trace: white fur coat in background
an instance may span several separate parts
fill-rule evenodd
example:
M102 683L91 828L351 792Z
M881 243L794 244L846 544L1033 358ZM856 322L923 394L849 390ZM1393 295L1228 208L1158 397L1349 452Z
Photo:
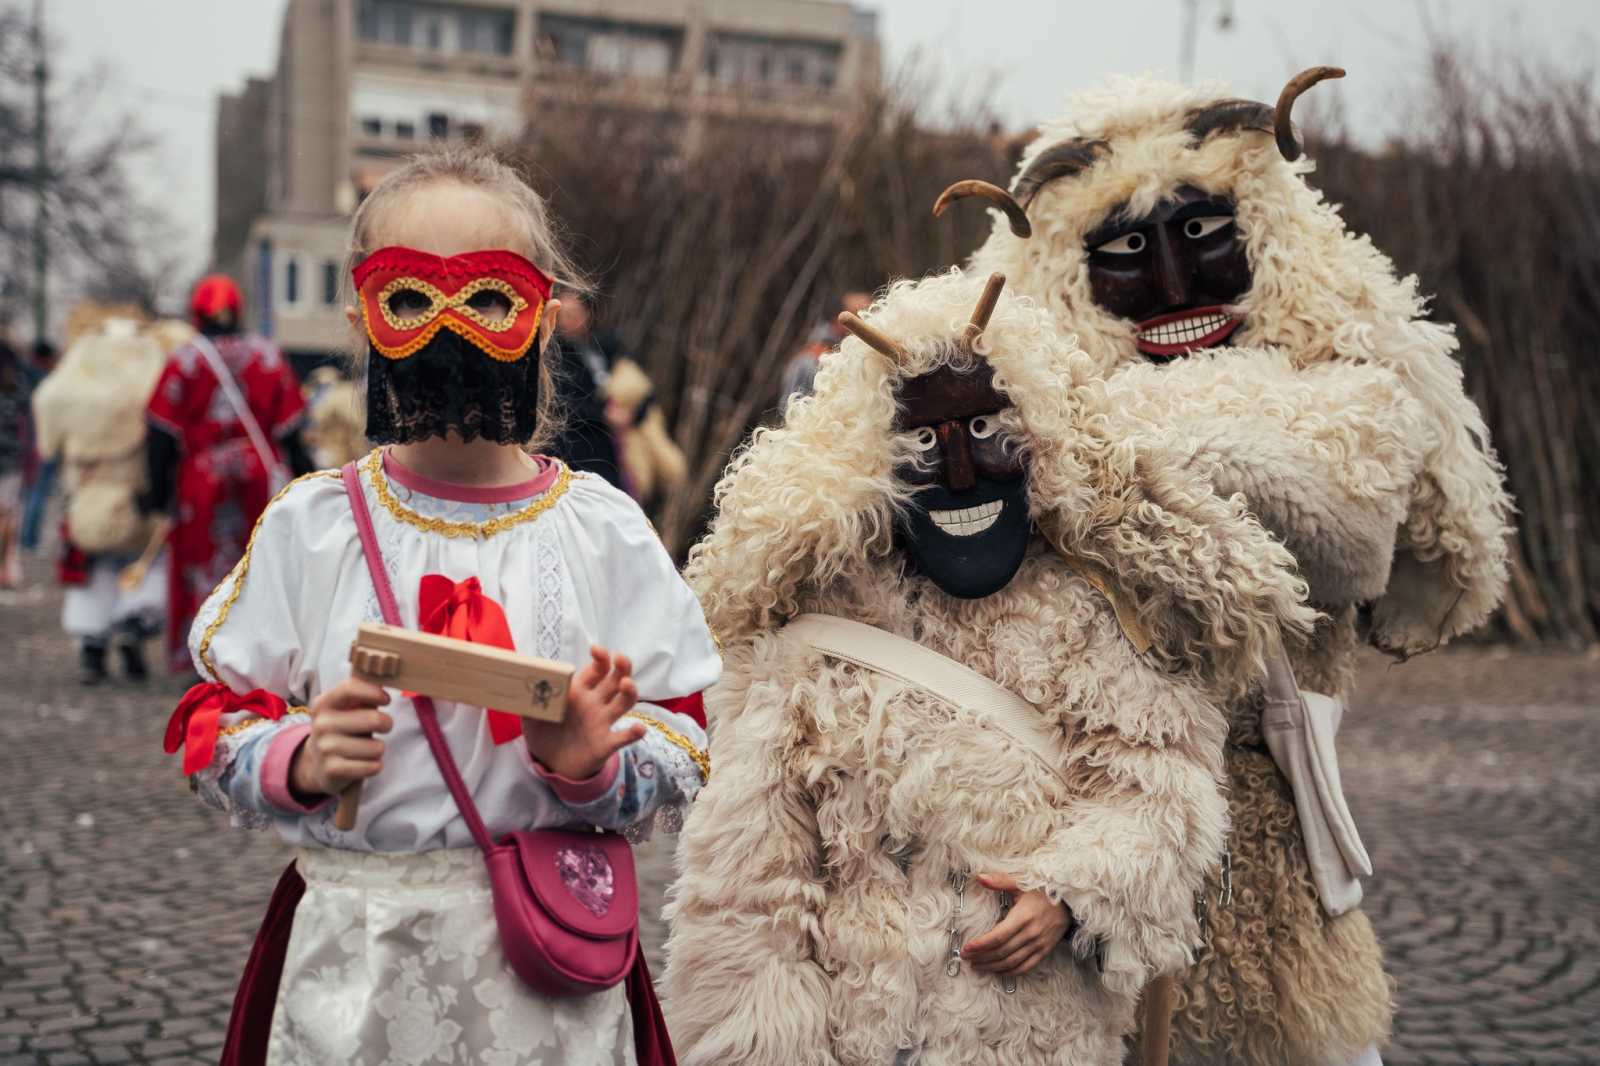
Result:
M760 431L717 486L717 518L686 572L724 646L725 677L708 695L714 770L682 833L663 986L668 1023L685 1066L869 1064L1025 1064L1118 1064L1140 990L1152 976L1184 967L1198 938L1193 898L1224 845L1221 700L1244 690L1280 630L1301 631L1313 620L1285 549L1181 462L1166 436L1132 430L1112 411L1074 400L1073 381L1093 382L1093 367L1030 301L1003 297L980 344L1013 406L1001 426L1026 456L1036 540L1011 584L983 600L956 600L906 569L891 540L895 509L907 491L891 474L911 442L892 433L897 381L958 358L949 343L976 301L980 285L957 272L893 286L869 320L912 351L911 366L899 368L852 337L823 365L813 397L790 404L784 427ZM1069 784L971 715L812 651L777 630L804 610L842 615L923 643L988 677L1038 706ZM945 972L953 925L964 942L998 922L998 897L973 881L958 898L953 874L1004 873L1067 904L1083 927L1007 994L995 975ZM1094 565L1121 587L1144 589L1138 613L1157 646L1142 656L1125 637L1108 602L1068 565L1068 556ZM1103 943L1104 974L1092 957Z

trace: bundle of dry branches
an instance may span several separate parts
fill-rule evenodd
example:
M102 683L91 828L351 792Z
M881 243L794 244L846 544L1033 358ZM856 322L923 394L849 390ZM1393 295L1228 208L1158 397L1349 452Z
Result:
M1560 76L1522 65L1467 62L1462 52L1443 45L1434 52L1429 91L1419 104L1412 135L1378 153L1361 151L1342 139L1319 146L1316 180L1356 229L1369 232L1405 272L1418 274L1437 318L1457 323L1467 387L1485 415L1519 509L1512 579L1499 630L1520 639L1595 644L1600 624L1600 471L1600 279L1600 109L1592 79Z
M956 130L930 134L914 120L911 93L899 91L865 102L838 127L771 126L725 117L690 135L676 119L646 112L546 109L519 147L531 180L548 196L600 290L602 325L617 331L649 373L676 439L690 460L689 490L666 503L657 521L663 539L681 555L704 521L711 488L732 450L762 418L774 417L782 365L822 317L834 315L842 291L876 289L894 277L915 275L956 262L988 231L981 212L965 213L951 224L931 225L928 209L952 173L1005 172L1005 146L987 135L977 118Z

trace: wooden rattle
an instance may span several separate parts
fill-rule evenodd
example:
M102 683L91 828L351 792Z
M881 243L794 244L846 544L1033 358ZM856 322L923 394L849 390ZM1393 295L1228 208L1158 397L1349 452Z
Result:
M382 623L362 623L350 651L352 676L388 688L397 688L438 699L483 707L542 721L557 722L564 720L567 693L574 668L570 665L471 642L408 630ZM347 831L356 826L362 785L357 780L341 794L334 820L335 828Z

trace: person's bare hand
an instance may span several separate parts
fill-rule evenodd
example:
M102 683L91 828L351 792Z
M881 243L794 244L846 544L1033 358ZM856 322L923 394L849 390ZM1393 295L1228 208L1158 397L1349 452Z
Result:
M378 685L353 678L348 678L318 696L309 709L312 717L311 733L296 752L290 770L290 789L302 796L332 795L343 792L350 784L376 775L381 769L384 743L373 734L388 733L393 727L393 718L378 708L390 702L389 694Z
M631 663L625 655L611 653L598 645L591 647L591 661L574 674L568 692L565 718L560 724L524 719L523 732L531 753L548 770L573 780L585 780L602 770L611 755L642 737L647 727L638 721L619 731L611 727L637 704L638 693L631 675Z
M962 949L962 956L971 962L975 970L1010 976L1025 974L1037 966L1061 941L1071 922L1070 910L1063 904L1052 903L1042 890L1022 891L1015 879L1001 875L983 874L977 880L991 890L1013 894L1015 901L1008 914L990 931L968 942Z

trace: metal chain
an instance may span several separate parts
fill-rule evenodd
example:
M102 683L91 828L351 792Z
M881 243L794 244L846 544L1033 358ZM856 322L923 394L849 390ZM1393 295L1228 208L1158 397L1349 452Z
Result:
M951 882L956 898L948 931L949 940L948 955L945 972L948 977L955 978L961 973L961 932L959 927L964 905L964 895L969 875L964 871L954 871L951 875Z
M953 871L949 877L956 897L948 930L948 944L945 974L952 978L959 976L961 969L962 932L960 928L960 920L964 912L964 896L969 880L968 874L964 871ZM1013 895L1001 892L1001 907L1000 920L1004 920L1014 903ZM1002 979L1002 989L1007 994L1014 994L1017 987L1015 975L1004 975Z

